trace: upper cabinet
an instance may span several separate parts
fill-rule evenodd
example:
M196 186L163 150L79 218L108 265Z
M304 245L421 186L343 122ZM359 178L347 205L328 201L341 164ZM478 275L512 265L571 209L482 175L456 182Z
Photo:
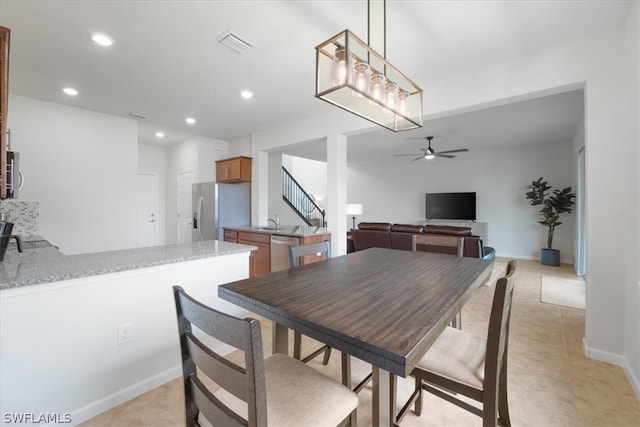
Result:
M237 157L216 161L216 182L222 183L245 182L251 182L251 174L252 160L250 157L240 156Z
M7 194L7 147L8 133L7 121L8 99L8 82L9 60L9 53L10 31L8 28L0 26L0 199L4 199Z

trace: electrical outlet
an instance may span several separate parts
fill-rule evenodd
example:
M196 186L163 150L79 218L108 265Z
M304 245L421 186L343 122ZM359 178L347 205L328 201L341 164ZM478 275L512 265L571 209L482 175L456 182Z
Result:
M122 345L132 341L133 339L133 325L130 323L126 323L128 324L123 324L118 326L118 345Z

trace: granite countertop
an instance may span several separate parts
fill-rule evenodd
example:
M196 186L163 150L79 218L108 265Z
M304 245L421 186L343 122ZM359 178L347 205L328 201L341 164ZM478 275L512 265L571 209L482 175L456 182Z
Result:
M256 247L213 240L209 241L122 250L73 255L64 255L56 247L46 247L26 249L21 254L10 247L7 251L4 261L0 262L0 290L111 273L200 259L245 252L258 249Z
M306 226L301 226L283 225L278 228L267 226L248 226L237 226L225 227L226 230L241 231L274 235L297 237L305 237L315 235L324 235L332 233L327 229L322 227Z

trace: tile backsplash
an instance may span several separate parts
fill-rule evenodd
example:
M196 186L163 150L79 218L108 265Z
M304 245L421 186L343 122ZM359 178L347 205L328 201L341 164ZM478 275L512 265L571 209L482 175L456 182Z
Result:
M28 202L5 200L0 203L0 214L4 215L6 220L14 223L13 234L24 235L39 235L39 202Z

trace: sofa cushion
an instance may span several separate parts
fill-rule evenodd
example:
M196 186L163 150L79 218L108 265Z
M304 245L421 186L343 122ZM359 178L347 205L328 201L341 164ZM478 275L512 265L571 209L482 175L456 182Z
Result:
M391 231L394 232L399 232L415 234L422 234L423 232L424 227L420 225L406 224L393 224L391 227Z
M405 224L395 224L391 226L390 238L391 240L391 246L393 249L408 250L412 250L412 238L414 234L422 234L423 226L419 225Z
M390 231L391 227L391 223L377 222L362 222L358 224L358 229L361 230L371 230L386 231Z
M424 233L435 234L441 234L461 236L472 236L471 228L469 227L448 226L444 225L426 225L424 228Z

